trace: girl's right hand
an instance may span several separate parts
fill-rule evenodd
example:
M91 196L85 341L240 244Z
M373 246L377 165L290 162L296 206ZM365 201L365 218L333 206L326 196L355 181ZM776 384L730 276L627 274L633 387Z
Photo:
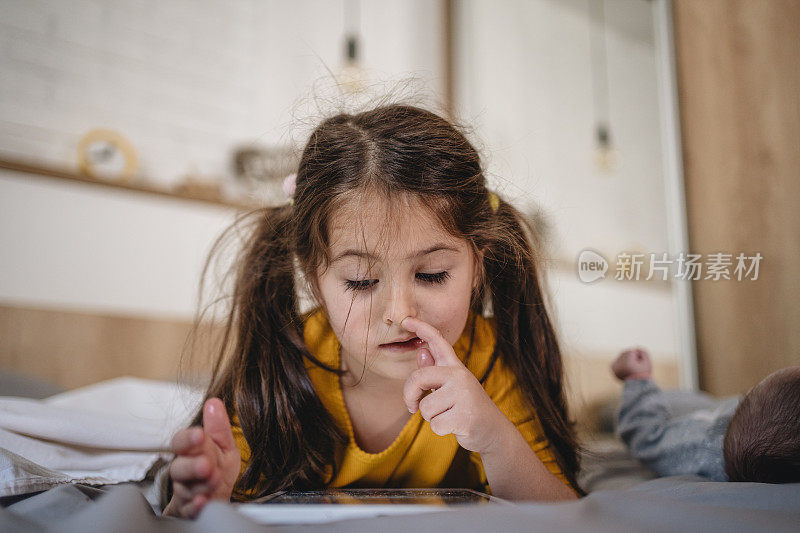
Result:
M211 398L205 402L203 413L203 425L181 430L173 437L171 447L176 456L170 464L169 473L173 487L173 497L162 514L194 519L209 500L218 500L229 501L240 470L240 453L233 436L229 419L224 405L219 398Z

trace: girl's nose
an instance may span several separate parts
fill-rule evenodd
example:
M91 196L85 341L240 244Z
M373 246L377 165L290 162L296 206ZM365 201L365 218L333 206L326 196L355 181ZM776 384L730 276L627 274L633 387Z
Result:
M384 310L384 317L383 321L388 325L394 324L399 325L403 319L409 316L416 317L417 313L417 307L413 287L408 284L399 283L393 286L389 295L389 299L386 303Z

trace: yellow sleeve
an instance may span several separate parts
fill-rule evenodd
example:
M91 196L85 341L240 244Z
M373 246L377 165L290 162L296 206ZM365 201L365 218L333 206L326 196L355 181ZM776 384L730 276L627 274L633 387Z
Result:
M232 433L235 441L240 453L241 461L239 476L240 478L250 461L251 451L242 431L241 427L239 424L238 417L234 416L231 422L232 428Z

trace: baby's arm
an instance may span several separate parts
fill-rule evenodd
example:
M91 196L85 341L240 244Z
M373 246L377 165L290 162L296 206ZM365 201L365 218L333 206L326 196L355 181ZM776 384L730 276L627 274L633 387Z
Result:
M617 433L629 448L633 456L651 466L665 450L661 445L664 434L668 426L670 415L661 391L651 380L652 366L649 354L643 350L637 348L623 351L612 364L611 368L616 377L625 382L620 409L617 421Z
M669 425L670 414L662 392L651 380L633 380L626 380L622 395L622 400L617 420L617 433L629 448L633 456L640 460L651 463L659 458L659 454L664 453L662 442Z
M721 445L710 442L710 422L703 417L693 416L673 417L668 406L668 398L653 381L643 376L649 374L650 362L645 351L642 360L635 350L622 353L612 367L616 375L625 382L617 424L617 433L628 447L632 455L661 476L688 474L707 475L720 469L714 468L721 455Z

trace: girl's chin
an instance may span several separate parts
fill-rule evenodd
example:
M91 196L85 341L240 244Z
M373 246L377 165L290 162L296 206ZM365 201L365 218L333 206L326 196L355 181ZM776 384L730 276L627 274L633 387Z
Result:
M391 352L381 349L377 349L366 356L366 366L364 369L364 353L360 354L354 361L352 360L347 366L354 375L360 375L363 367L365 379L371 375L385 379L401 380L405 381L410 375L414 371L418 368L416 350L411 351Z
M397 354L390 356L384 354L378 353L376 358L369 362L367 368L381 368L387 371L394 371L398 369L407 369L411 366L412 370L417 368L417 358L416 353L404 354Z
M412 353L410 356L396 357L388 357L384 354L379 354L367 363L366 374L371 374L385 379L406 380L410 375L414 371L418 368L416 361L416 354Z

